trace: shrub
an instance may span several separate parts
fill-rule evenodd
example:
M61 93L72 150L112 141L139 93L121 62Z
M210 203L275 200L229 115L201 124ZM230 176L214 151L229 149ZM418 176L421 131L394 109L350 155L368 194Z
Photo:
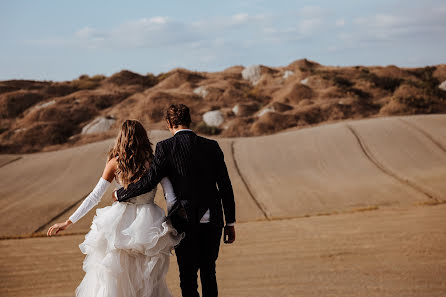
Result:
M37 92L21 91L9 92L11 93L2 94L0 97L0 118L13 118L18 116L24 111L33 105L45 99L45 98L42 94Z
M347 79L339 76L334 76L332 79L333 83L337 86L341 88L348 88L354 85L353 84L353 83Z
M434 66L426 66L426 67L414 69L415 70L409 70L408 72L421 80L426 81L430 81L434 79L433 76L434 71L435 73L436 67Z
M170 74L168 73L161 73L156 76L157 83L161 82L170 76Z
M151 73L148 73L146 76L147 84L150 85L154 86L155 85L158 83L159 83L158 77Z
M101 81L105 79L106 77L105 75L97 74L99 75L94 75L93 77L89 78L94 81Z
M436 67L434 66L429 66L417 69L408 71L408 72L417 77L420 81L416 82L411 80L411 84L423 90L427 94L431 96L437 96L443 99L446 99L446 91L442 90L438 87L440 83L438 79L433 76L434 71L435 73Z
M28 126L28 128L17 133L12 132L7 146L2 149L9 152L13 151L17 153L28 152L35 152L48 145L55 145L65 143L68 139L74 133L75 129L74 125L61 124L57 122L38 122Z
M70 83L66 83L64 82L62 83L54 83L46 87L43 92L47 95L51 97L55 97L64 96L79 90Z
M376 86L385 90L391 91L393 92L396 88L400 86L400 85L403 81L404 80L399 78L383 77L375 76L374 79L374 83Z
M95 76L91 79L88 75L84 74L84 75L79 76L79 78L71 82L71 85L76 88L80 90L93 89L94 89L99 86L99 83L103 80L102 76Z
M297 126L298 116L290 114L285 114L273 112L268 112L263 115L255 122L253 124L250 129L252 135L263 135L273 133L285 129Z
M101 110L109 107L121 101L126 98L128 94L126 93L119 93L115 92L117 93L107 94L102 94L98 95L94 94L87 96L85 102L87 102L90 104L94 105L97 109Z
M361 72L366 73L366 74L370 73L370 70L366 68L361 68Z
M409 84L403 84L394 94L392 99L409 107L415 108L417 112L429 113L433 112L436 104L435 98L426 93L423 89L417 88L416 86Z
M399 78L386 77L378 76L376 74L364 71L363 70L358 78L363 79L370 82L374 84L374 86L382 89L385 90L393 92L399 87L404 80Z
M264 95L261 89L257 86L246 90L243 97L245 97L255 102L259 107L260 108L267 104L271 99L271 97Z
M361 99L369 99L371 97L369 93L360 89L354 88L349 88L348 91L348 93L355 95L353 96Z
M409 107L415 108L418 112L427 113L431 113L435 112L434 108L434 104L436 104L430 98L422 97L418 97L412 96L414 97L393 97L393 99Z
M208 135L217 135L221 133L221 129L214 127L209 126L203 121L202 121L198 123L192 128L199 133L205 134Z

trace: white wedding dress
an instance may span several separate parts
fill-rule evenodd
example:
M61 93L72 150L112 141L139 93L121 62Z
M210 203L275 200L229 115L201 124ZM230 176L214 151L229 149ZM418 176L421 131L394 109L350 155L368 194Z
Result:
M165 211L154 203L156 188L150 192L133 198L126 202L115 202L110 206L98 209L91 225L91 229L87 234L83 243L78 246L86 256L82 266L86 273L82 281L76 290L76 297L172 297L164 280L169 267L169 260L172 250L180 241L182 237L165 219Z

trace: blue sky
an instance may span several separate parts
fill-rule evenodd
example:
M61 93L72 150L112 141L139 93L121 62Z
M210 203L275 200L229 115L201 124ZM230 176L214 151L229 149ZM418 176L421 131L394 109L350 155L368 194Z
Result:
M192 70L219 71L234 65L262 64L272 66L282 66L301 58L308 58L326 65L394 65L410 67L446 63L446 2L439 0L413 0L399 1L393 0L355 1L351 0L275 1L248 0L206 1L147 1L91 1L16 0L12 1L0 1L0 80L13 79L70 80L82 74L101 74L110 75L125 68L142 74L166 72L176 67L184 67Z

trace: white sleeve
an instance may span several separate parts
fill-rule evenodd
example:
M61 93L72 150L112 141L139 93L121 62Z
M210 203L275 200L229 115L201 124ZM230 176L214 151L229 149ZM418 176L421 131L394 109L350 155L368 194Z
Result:
M165 198L166 198L168 212L170 209L176 201L176 196L174 192L173 186L168 177L164 177L160 182L163 188Z
M95 206L99 203L102 197L111 183L101 177L99 181L91 193L86 197L82 203L78 208L69 218L69 220L73 223L77 222L80 219L86 214Z

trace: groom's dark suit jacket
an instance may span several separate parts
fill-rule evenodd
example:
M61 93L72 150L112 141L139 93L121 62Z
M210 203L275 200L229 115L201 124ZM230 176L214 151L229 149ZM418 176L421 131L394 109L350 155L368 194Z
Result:
M154 157L147 174L134 184L130 184L126 190L122 188L117 191L118 201L122 202L150 191L155 188L162 178L167 176L172 184L177 198L183 202L191 224L198 224L201 218L208 209L210 210L210 222L223 227L223 218L222 203L224 210L225 223L235 223L235 206L233 190L224 159L224 155L217 142L203 137L197 136L193 131L178 131L173 137L157 143Z

